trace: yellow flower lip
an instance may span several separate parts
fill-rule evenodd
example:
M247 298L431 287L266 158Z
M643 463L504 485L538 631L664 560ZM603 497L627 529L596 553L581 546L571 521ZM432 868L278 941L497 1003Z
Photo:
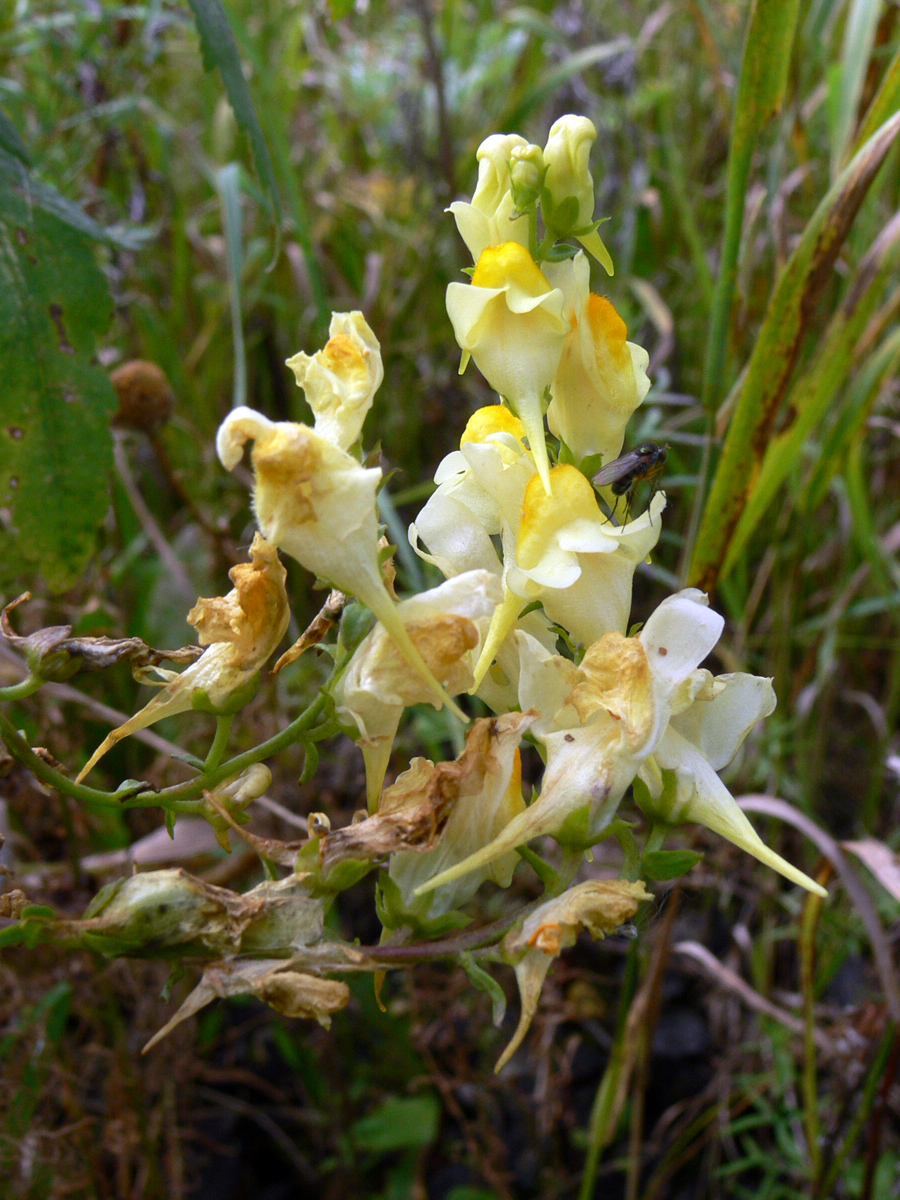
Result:
M527 435L522 421L506 407L500 404L492 404L477 410L469 419L460 440L461 447L467 444L486 442L493 433L510 433L521 442Z
M551 285L535 262L527 248L516 242L507 242L499 246L491 246L484 249L479 258L472 279L472 286L487 288L505 288L511 284L530 296L540 296L552 291Z

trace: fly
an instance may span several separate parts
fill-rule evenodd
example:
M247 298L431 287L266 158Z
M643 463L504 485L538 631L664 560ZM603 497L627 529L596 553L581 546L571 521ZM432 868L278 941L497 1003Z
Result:
M656 478L661 474L667 459L668 446L661 445L651 441L645 441L600 469L593 477L592 482L595 487L609 486L612 492L617 498L624 495L626 499L626 514L630 506L637 484L643 481L651 481L651 499L656 490Z

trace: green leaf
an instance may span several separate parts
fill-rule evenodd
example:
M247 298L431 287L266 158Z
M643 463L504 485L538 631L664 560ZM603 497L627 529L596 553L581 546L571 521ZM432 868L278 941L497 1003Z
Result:
M495 1026L499 1026L503 1019L507 1008L506 996L498 981L485 969L479 964L469 952L462 952L459 956L459 960L473 985L488 994L492 1003L492 1019Z
M845 21L840 57L831 80L832 142L832 176L836 175L846 156L870 63L881 6L871 0L850 0Z
M798 20L799 0L755 0L749 16L733 119L727 174L725 224L720 270L713 299L702 388L702 401L709 409L717 406L725 381L727 334L735 283L746 194L753 154L762 128L781 107Z
M151 235L150 231L102 226L91 218L76 204L68 200L55 189L29 172L22 157L4 141L0 125L0 196L10 192L15 194L28 209L39 208L52 215L72 228L98 240L112 242L126 249L139 249Z
M350 1137L355 1147L360 1150L381 1153L412 1147L427 1147L436 1139L440 1109L437 1099L431 1093L417 1097L407 1098L391 1097L384 1101L375 1111L355 1122L350 1129Z
M29 168L32 164L28 152L15 127L4 112L0 108L0 148L17 158Z
M835 261L872 182L900 130L899 112L862 148L821 201L778 280L750 360L721 455L691 561L689 583L708 592L713 590L732 535L746 504L792 376L801 345L812 324L820 295L832 276Z
M786 427L769 440L759 474L730 542L722 571L723 578L732 569L781 485L797 467L807 438L844 387L845 379L856 363L859 340L882 295L885 283L893 274L900 249L900 215L896 215L882 232L860 263L843 300L822 336L815 360L793 385L785 401L785 410L792 415Z
M658 881L665 881L677 878L689 872L702 858L701 854L687 850L673 850L665 851L661 850L649 852L643 855L641 862L642 872L652 879Z
M5 528L0 532L0 576L23 578L23 566L42 575L50 588L61 591L76 581L93 551L96 531L108 508L107 477L112 464L112 438L108 421L118 402L106 374L91 362L98 336L106 329L113 309L108 286L94 259L93 247L88 238L47 211L30 205L0 172L0 360L4 365L3 425L0 429L0 508L6 508Z
M237 47L226 13L219 0L188 0L200 37L204 65L207 70L218 69L238 124L248 134L259 177L270 196L272 209L276 219L280 221L280 203L272 160L243 72Z

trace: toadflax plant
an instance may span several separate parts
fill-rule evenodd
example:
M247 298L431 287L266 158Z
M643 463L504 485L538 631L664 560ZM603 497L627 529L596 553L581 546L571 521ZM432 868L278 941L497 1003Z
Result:
M314 426L277 421L244 406L228 414L215 444L224 469L235 469L249 451L257 534L225 597L199 600L187 619L199 630L202 652L154 651L138 642L72 638L67 627L18 638L7 609L1 630L30 666L29 678L3 695L16 700L50 681L126 659L163 677L159 696L104 740L73 781L28 746L6 716L0 726L10 752L39 776L89 806L161 806L170 829L182 814L206 817L227 849L234 829L283 873L241 895L178 870L146 871L103 888L81 920L67 920L8 891L1 941L92 947L110 955L157 955L204 964L200 981L156 1038L218 996L253 994L284 1014L327 1022L350 997L343 975L457 955L480 987L498 965L514 968L522 1000L519 1024L497 1067L508 1061L529 1028L550 963L584 929L599 938L632 920L647 892L637 842L617 813L628 792L651 824L645 848L657 852L670 825L700 822L810 892L823 889L764 845L718 776L756 723L776 707L770 680L742 673L714 676L701 666L717 645L724 623L695 588L666 597L638 631L631 627L632 576L660 538L666 495L653 494L647 510L618 522L608 491L598 496L590 476L621 453L628 419L648 395L647 359L608 299L590 291L591 257L612 274L612 261L598 234L588 156L596 131L585 117L567 116L556 122L543 149L516 135L494 135L481 144L476 192L450 209L473 261L469 280L448 286L447 309L466 366L472 359L500 399L470 416L457 449L439 465L435 489L408 531L412 548L443 576L443 583L398 601L376 509L382 472L362 459L363 424L383 375L379 343L360 312L335 314L325 349L288 360L314 414ZM247 808L267 790L280 750L299 742L313 777L317 743L334 736L353 738L364 756L367 791L351 824L335 829L326 813L310 813L308 840L285 844L247 832ZM226 760L229 732L288 627L289 600L282 552L334 589L316 621L275 666L276 671L315 644L333 662L332 674L312 703L267 741ZM215 716L216 736L192 780L158 791L131 780L111 794L89 786L95 764L121 737L191 708ZM416 758L386 787L387 770L405 710L421 703L447 709L466 724L464 749L450 762ZM363 948L326 931L325 917L337 894L373 872L381 945ZM465 910L484 882L508 890L523 858L539 875L545 894L530 904L511 893L505 918L481 928ZM586 865L591 847L611 836L623 843L623 879L600 879ZM524 739L538 749L541 778L524 790L520 751ZM166 657L190 662L180 674L159 666Z

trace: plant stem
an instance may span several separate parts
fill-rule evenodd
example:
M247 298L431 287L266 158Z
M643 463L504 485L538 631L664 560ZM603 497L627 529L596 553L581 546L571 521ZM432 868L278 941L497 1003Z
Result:
M213 741L204 764L204 773L214 770L221 762L234 721L234 714L216 717L216 730Z

